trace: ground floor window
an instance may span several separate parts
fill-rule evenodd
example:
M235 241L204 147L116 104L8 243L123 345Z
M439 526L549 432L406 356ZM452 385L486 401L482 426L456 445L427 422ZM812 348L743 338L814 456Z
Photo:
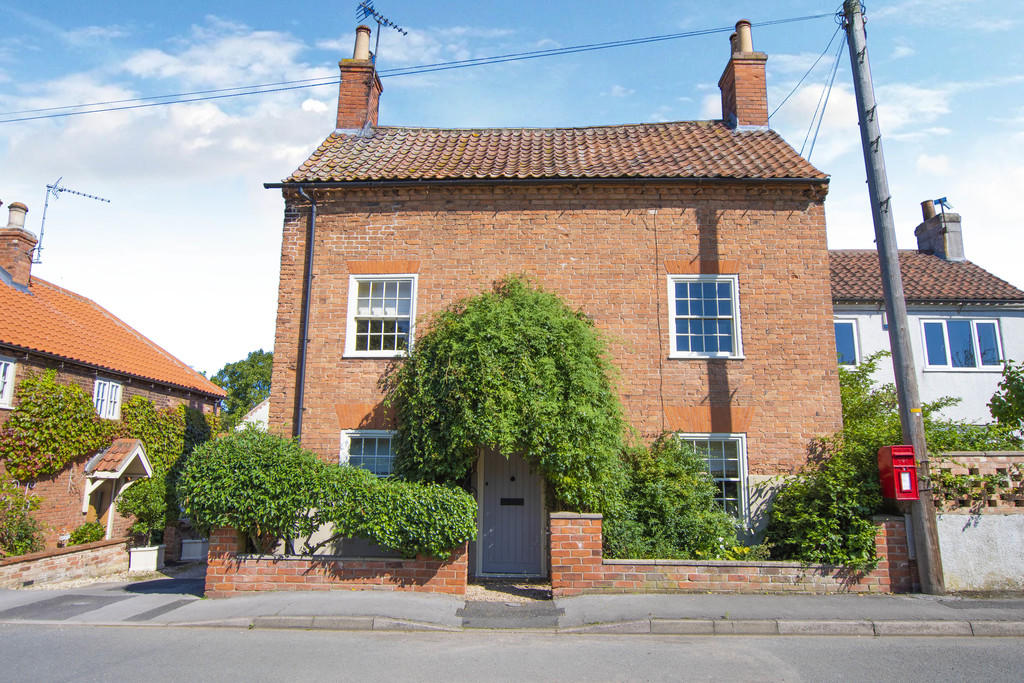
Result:
M690 443L707 461L709 470L719 489L716 499L725 511L741 520L745 520L747 510L746 477L746 437L742 434L682 434L681 438Z
M382 478L389 476L393 471L393 440L394 432L385 430L345 430L341 436L340 463L365 469Z

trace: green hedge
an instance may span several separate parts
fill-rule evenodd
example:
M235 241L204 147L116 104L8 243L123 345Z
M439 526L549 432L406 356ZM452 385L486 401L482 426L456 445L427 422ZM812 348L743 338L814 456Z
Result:
M204 532L216 527L233 527L246 535L255 551L268 552L281 540L308 536L325 523L335 524L335 537L359 536L411 557L421 554L446 558L455 547L475 537L476 502L469 494L455 487L377 479L365 470L326 464L294 442L251 428L203 444L187 459L176 487L183 508L195 527Z

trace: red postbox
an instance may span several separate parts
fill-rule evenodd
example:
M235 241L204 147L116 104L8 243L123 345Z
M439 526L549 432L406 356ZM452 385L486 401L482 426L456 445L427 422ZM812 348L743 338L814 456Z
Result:
M919 500L914 446L910 445L895 445L880 448L877 455L880 482L882 490L882 495L886 498L898 500Z

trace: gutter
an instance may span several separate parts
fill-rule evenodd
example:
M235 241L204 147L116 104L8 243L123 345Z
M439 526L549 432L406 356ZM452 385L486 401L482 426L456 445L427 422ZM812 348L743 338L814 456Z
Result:
M305 192L305 184L298 184L299 195L310 203L310 214L309 227L307 233L306 266L300 336L300 343L298 351L297 386L296 391L296 413L293 431L293 435L301 443L304 406L304 390L309 337L309 326L315 243L317 208L316 200Z
M460 185L539 185L562 184L619 184L664 183L695 184L700 185L709 183L746 184L759 183L776 184L829 184L831 178L734 178L718 177L696 178L665 177L589 178L570 177L544 178L484 178L477 178L388 180L368 181L304 181L269 183L262 184L267 189L281 189L300 188L300 195L303 188L312 187L325 189L383 187L406 187Z

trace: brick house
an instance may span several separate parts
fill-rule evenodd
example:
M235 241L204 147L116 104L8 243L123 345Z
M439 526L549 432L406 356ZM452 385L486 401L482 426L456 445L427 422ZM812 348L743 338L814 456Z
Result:
M159 409L185 404L205 412L215 411L226 392L93 301L31 274L36 236L25 228L26 206L17 202L9 204L9 223L0 230L0 427L16 405L15 384L26 376L54 368L59 382L78 385L92 396L97 413L106 419L119 419L122 404L135 395L145 396ZM86 521L97 519L106 524L110 500L109 487L95 487L90 500L83 504L84 489L89 486L86 470L90 456L83 456L59 474L32 482L33 492L42 498L42 507L32 515L45 524L47 545L54 546L59 536ZM112 529L122 532L129 522L117 518ZM7 476L1 463L0 476Z
M665 431L678 432L704 449L721 491L721 503L753 528L760 523L766 480L804 464L810 439L839 429L841 417L832 329L824 207L829 178L797 154L768 124L764 54L753 51L749 23L740 21L721 80L722 120L563 128L437 129L378 125L379 82L368 49L369 28L358 27L353 59L342 60L337 128L290 177L267 187L282 188L285 207L270 420L271 430L294 435L326 461L359 464L382 474L389 472L393 429L376 384L387 363L415 341L416 324L464 296L480 293L506 274L524 273L591 317L608 336L622 403L629 423L647 440ZM479 539L470 553L471 571L477 575L546 573L543 483L518 458L484 453L477 466L472 486L480 504Z
M922 202L924 221L914 230L918 240L918 250L900 250L899 255L914 361L922 401L932 401L948 395L960 398L960 403L942 410L946 416L975 423L989 423L992 419L987 405L1000 382L1005 359L1024 360L1024 292L965 258L960 214L943 212L936 214L933 201ZM841 365L854 366L871 353L890 349L877 252L873 250L832 250L830 256L836 349ZM892 364L883 360L876 376L882 382L893 382Z

